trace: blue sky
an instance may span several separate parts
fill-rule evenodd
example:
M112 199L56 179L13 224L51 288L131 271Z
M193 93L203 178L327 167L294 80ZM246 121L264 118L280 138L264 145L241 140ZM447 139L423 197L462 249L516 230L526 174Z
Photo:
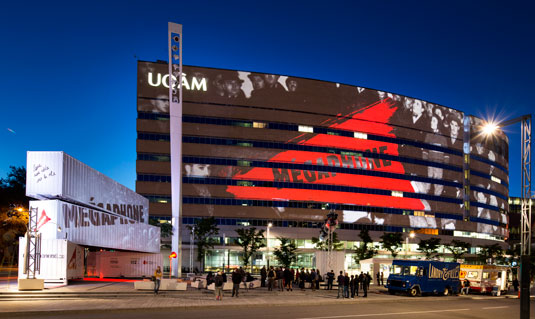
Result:
M482 117L494 114L508 119L534 111L532 94L535 84L534 3L527 1L257 1L153 1L36 2L5 2L0 5L1 64L0 91L0 177L5 177L10 165L25 165L26 150L62 150L133 189L135 184L136 94L136 60L167 60L167 21L183 24L183 64L255 71L306 77L374 88L424 99ZM520 195L520 128L518 124L507 129L510 140L511 196Z

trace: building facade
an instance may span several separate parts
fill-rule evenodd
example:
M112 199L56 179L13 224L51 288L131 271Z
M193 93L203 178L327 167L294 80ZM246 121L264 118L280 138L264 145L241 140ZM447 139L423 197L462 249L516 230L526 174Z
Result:
M503 242L508 236L508 139L502 132L494 136L481 135L482 120L451 108L401 95L337 83L262 73L184 66L183 85L183 117L182 240L185 250L182 266L187 267L190 236L185 227L204 217L215 216L220 228L221 244L207 258L207 266L238 264L238 248L233 244L236 228L251 226L263 229L271 222L269 245L276 245L278 236L294 238L300 248L301 264L313 266L314 248L309 239L317 236L330 208L338 213L339 227L336 231L348 255L358 242L360 230L367 229L376 242L384 232L415 233L417 238L409 241L405 251L411 255L418 240L438 235L445 244L455 238L470 242L474 247ZM171 218L171 187L168 88L169 82L166 62L138 62L136 191L149 199L151 217L163 220ZM253 261L258 265L265 264L266 255L264 251Z

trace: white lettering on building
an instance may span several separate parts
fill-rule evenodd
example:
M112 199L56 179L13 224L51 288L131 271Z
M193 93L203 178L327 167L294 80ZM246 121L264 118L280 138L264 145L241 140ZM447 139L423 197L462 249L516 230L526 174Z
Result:
M189 80L188 79L185 73L182 73L182 86L187 90L207 91L207 83L206 78L198 79L196 76ZM161 73L157 73L155 76L152 72L148 72L148 82L150 86L157 87L162 85L166 88L169 88L169 74L162 75ZM172 75L173 83L177 83L176 77Z

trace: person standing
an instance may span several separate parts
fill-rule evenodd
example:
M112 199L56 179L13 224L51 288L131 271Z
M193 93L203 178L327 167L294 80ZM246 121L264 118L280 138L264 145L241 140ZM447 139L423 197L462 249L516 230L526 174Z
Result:
M267 272L266 268L264 265L261 270L261 287L265 287L266 286Z
M271 266L267 275L268 279L268 291L272 291L273 289L275 277L275 272L273 268L273 266Z
M239 287L242 281L243 280L241 271L237 268L236 268L232 274L232 280L233 284L232 293L232 297L234 297L234 296L238 297L239 293Z
M466 277L463 283L463 287L461 291L461 294L465 294L468 295L470 290L470 282Z
M284 275L285 286L288 292L289 291L293 291L292 287L293 277L292 271L287 267L286 267L283 273Z
M328 273L327 274L327 288L325 289L332 290L333 283L335 275L333 270L332 270Z
M376 275L376 285L379 286L380 284L380 271L378 271Z
M215 290L216 300L222 300L223 292L223 287L224 281L221 270L219 271L216 276L214 280L214 284Z
M316 269L316 289L319 290L320 288L320 282L323 281L322 276L321 278L320 270L318 269Z
M384 286L384 274L382 271L380 274L381 285Z
M366 276L367 290L369 290L370 282L371 284L372 278L371 276L368 271L366 274Z
M312 268L310 275L311 283L311 287L312 291L315 291L316 287L317 275L315 270L313 269Z
M347 273L345 273L344 280L344 296L345 298L349 298L349 291L350 279Z
M363 274L362 272L362 282L363 296L365 298L367 297L367 293L369 285L369 274Z
M354 299L355 297L355 287L356 279L354 275L351 275L350 280L350 286L351 298Z
M279 291L284 291L284 277L282 268L277 268L276 274Z
M163 274L161 269L158 265L154 273L154 293L157 294L158 294L162 277L163 277Z
M343 271L340 271L340 273L338 277L337 276L338 292L337 298L340 298L340 295L341 293L343 298L344 281L344 278Z
M355 276L355 291L357 298L359 295L359 287L361 278L357 273Z
M517 278L515 277L513 281L513 285L515 293L516 292L518 292L519 282Z

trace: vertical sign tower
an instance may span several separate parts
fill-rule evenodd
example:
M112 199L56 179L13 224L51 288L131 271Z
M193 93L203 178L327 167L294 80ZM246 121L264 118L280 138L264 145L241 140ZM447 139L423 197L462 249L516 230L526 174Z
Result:
M173 234L172 239L172 251L177 253L177 258L172 258L171 265L172 276L177 277L181 276L182 253L181 250L181 237L180 228L182 212L182 193L181 195L182 178L182 112L182 25L170 22L168 22L169 78L170 136L171 158L171 193Z

